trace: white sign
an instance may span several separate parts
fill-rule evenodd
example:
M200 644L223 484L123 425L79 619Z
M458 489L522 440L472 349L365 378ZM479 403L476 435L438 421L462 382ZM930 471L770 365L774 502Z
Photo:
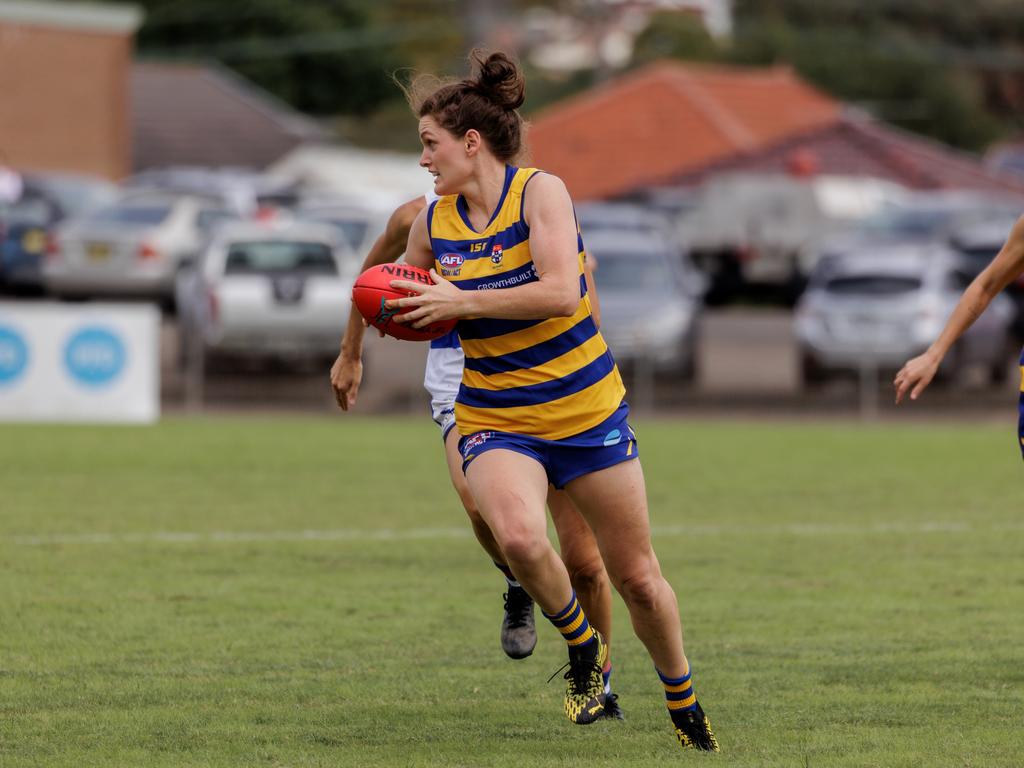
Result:
M113 422L154 423L159 417L159 310L153 305L80 304L0 302L0 421Z

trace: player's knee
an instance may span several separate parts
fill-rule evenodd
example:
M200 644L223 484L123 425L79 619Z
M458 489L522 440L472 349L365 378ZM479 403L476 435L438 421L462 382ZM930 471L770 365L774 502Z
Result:
M628 574L620 581L619 590L623 599L628 605L645 610L655 610L658 606L658 602L661 591L661 578L650 572Z
M526 531L507 531L498 543L510 566L516 571L516 565L528 567L542 559L551 545L545 537L538 536Z
M577 593L588 593L600 589L607 579L607 574L603 562L599 557L580 561L571 561L566 562L571 582Z

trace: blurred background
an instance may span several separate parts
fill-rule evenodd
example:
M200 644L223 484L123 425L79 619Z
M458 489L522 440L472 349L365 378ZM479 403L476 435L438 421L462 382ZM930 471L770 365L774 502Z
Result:
M336 408L328 383L358 267L394 207L429 190L429 175L419 167L415 122L395 81L417 71L462 76L474 44L511 51L527 70L528 163L562 176L576 201L585 244L596 259L603 329L626 378L634 408L688 413L895 418L888 383L899 364L934 340L963 288L998 251L1024 204L1024 4L995 0L521 0L246 0L151 0L133 3L0 2L0 419L153 421L161 412L280 409L327 412ZM937 412L1004 418L1017 390L1016 353L1024 339L1024 286L1016 285L997 301L948 357L936 386L904 418L929 418ZM422 380L425 345L368 336L360 412L427 412Z

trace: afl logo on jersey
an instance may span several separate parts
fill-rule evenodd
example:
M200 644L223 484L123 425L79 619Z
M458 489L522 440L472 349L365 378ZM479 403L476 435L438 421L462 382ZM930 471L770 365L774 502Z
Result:
M458 276L465 259L461 254L455 253L445 253L438 260L441 267L442 276Z
M501 244L494 244L491 256L491 260L494 265L501 265L502 261L503 253L503 249Z

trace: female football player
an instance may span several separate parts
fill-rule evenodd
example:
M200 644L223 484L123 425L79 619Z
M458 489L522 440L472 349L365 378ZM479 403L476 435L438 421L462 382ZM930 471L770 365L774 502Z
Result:
M537 640L534 619L534 603L527 591L516 581L490 531L480 515L467 485L458 448L458 432L454 428L454 405L463 370L463 354L456 332L431 342L423 383L430 394L433 418L441 429L450 479L471 522L475 537L508 582L500 638L503 651L514 660L531 655ZM593 534L565 492L551 488L548 497L548 505L560 545L560 553L580 602L604 637L610 637L612 616L610 583ZM332 366L330 378L338 405L346 411L355 405L362 378L362 351L365 323L353 303L338 358ZM395 261L405 250L410 227L417 214L437 197L431 194L413 199L398 207L389 218L384 232L377 238L363 262L361 272L375 265ZM609 656L602 668L606 697L604 716L621 720L624 716L610 685L612 667ZM587 281L592 291L593 285L588 260Z
M1024 217L1020 217L1014 225L1007 240L993 260L967 287L940 335L925 353L908 361L895 377L896 403L900 403L909 392L909 400L916 400L933 379L943 359L955 342L985 310L996 295L1024 273ZM1024 350L1020 359L1022 376L1021 393L1019 402L1018 443L1024 457Z
M418 286L406 280L391 284L416 295L389 302L389 307L410 309L401 317L417 327L455 317L466 360L454 411L463 463L471 494L511 570L567 641L569 658L565 712L574 723L588 723L601 716L605 700L600 672L606 645L578 603L566 569L547 539L544 508L548 485L565 488L594 531L611 580L626 602L635 632L648 649L663 684L677 738L684 747L718 751L718 743L692 689L690 668L684 652L677 602L652 550L644 481L619 373L593 318L583 276L583 246L566 186L556 176L510 164L521 152L523 125L517 109L523 103L525 84L518 67L503 53L472 53L473 76L445 84L419 78L409 87L423 149L419 163L434 176L434 190L440 197L413 221L405 256L409 264L432 269L434 286Z

